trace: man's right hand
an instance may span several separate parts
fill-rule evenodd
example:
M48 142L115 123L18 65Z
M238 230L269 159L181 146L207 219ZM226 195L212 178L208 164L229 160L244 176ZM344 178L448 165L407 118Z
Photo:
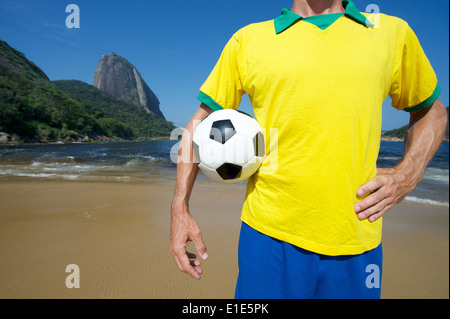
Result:
M171 240L170 250L180 271L184 272L197 279L200 279L203 271L200 267L200 262L197 258L196 254L191 253L186 250L187 245L192 241L196 248L198 255L204 260L208 258L207 250L202 238L201 232L197 224L190 214L186 207L176 207L181 205L172 204L172 211Z

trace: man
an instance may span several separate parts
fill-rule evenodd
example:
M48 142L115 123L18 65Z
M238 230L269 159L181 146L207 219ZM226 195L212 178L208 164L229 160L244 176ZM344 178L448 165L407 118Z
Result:
M273 20L249 25L236 32L227 44L213 71L201 88L198 98L202 103L187 126L181 142L179 154L192 153L192 137L196 123L215 110L223 108L237 108L244 93L248 93L257 121L268 131L273 128L278 130L278 141L268 141L266 148L267 158L257 173L249 179L242 214L242 225L239 246L239 275L236 287L236 298L380 298L379 282L370 282L369 274L373 271L381 276L382 258L381 237L382 215L405 197L419 182L429 161L439 146L445 130L447 114L438 97L440 91L435 74L412 30L400 19L381 14L376 17L378 25L374 25L349 0L294 0L291 10L283 9L281 15ZM201 259L207 259L207 251L198 226L189 212L188 202L198 170L197 164L185 160L178 164L177 179L172 207L171 251L179 269L200 280L203 271L195 254L186 251L186 245L192 240ZM392 99L392 106L410 113L410 127L407 134L403 159L393 168L376 169L376 163L380 142L382 105L388 93ZM276 155L279 168L274 172L266 168Z

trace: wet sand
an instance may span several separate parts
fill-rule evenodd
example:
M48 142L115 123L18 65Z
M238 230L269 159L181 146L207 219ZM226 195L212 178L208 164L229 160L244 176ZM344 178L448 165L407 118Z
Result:
M203 263L204 273L200 282L178 271L169 252L170 220L170 204L173 192L172 183L154 184L83 182L11 182L0 183L0 298L159 298L164 299L233 298L237 272L237 249L240 224L240 210L245 194L245 184L225 185L212 182L197 184L192 195L190 208L202 231L208 249L209 259ZM384 268L382 290L382 298L449 298L449 215L447 207L402 203L390 211L384 221L383 245L384 249ZM80 288L66 288L66 266L70 264L77 264L80 270Z

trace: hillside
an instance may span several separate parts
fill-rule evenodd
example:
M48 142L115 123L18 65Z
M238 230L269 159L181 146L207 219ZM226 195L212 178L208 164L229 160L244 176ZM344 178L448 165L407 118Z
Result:
M395 140L395 139L399 140L403 140L405 136L408 129L409 125L406 125L399 128L384 132L382 135L382 139L387 140L391 139ZM444 138L444 141L449 141L449 123L447 123L447 126ZM446 108L447 112L447 115L449 115L449 107Z
M169 136L171 131L174 127L171 123L164 120L151 113L146 112L143 108L138 107L134 104L128 103L114 97L109 94L102 91L93 86L80 81L72 80L63 80L52 82L61 90L80 102L87 110L103 123L105 118L113 118L127 125L131 129L133 137L146 137Z
M171 123L158 118L154 114L142 113L137 106L125 103L87 84L77 81L60 81L56 84L49 81L46 74L23 54L9 46L6 42L0 40L0 142L46 142L62 140L67 141L81 141L115 139L129 139L141 137L148 138L168 136L173 127ZM70 84L75 84L76 88L70 89Z
M11 47L4 41L0 40L0 64L11 72L16 73L29 80L49 80L46 74L37 66L32 62L25 58L25 55Z

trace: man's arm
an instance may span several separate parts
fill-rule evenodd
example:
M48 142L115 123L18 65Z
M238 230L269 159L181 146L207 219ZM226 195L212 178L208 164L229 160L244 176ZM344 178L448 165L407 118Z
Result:
M357 197L362 197L367 194L371 193L361 201L355 204L355 212L358 213L358 218L362 220L368 218L370 222L375 221L412 191L420 181L429 162L434 155L442 141L445 131L447 120L447 113L445 108L438 98L433 105L423 110L411 112L409 128L405 140L405 146L403 158L399 164L392 168L379 168L377 171L377 176L359 188L357 192Z
M186 251L186 247L191 241L194 242L197 252L204 261L207 257L207 251L199 228L189 211L189 200L198 172L198 163L194 163L192 148L192 141L194 132L199 123L208 115L213 112L203 102L187 125L181 140L178 155L179 161L177 167L177 171L176 184L171 209L172 216L171 227L171 237L170 250L180 271L184 272L197 279L201 278L202 269L200 267L200 262L195 254Z

